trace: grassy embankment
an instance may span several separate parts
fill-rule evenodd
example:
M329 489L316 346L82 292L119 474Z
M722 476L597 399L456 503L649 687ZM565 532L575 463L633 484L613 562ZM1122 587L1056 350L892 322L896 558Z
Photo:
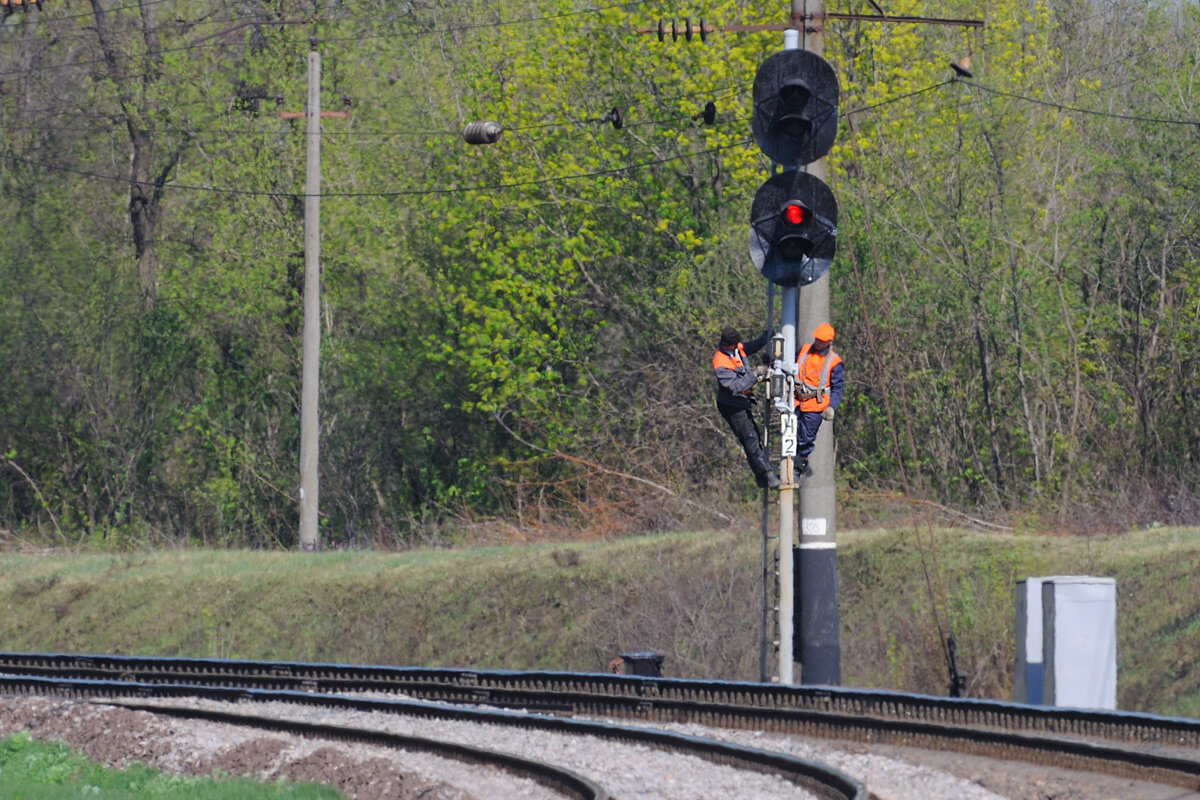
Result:
M162 551L137 554L0 552L0 649L523 669L601 670L616 653L649 649L665 654L664 675L757 681L759 672L761 542L756 531L722 531L579 543L391 553L361 552ZM842 684L945 694L948 679L939 632L954 633L970 696L1011 699L1015 581L1032 575L1083 574L1116 578L1118 593L1118 703L1122 709L1200 717L1200 670L1191 669L1200 646L1200 595L1194 588L1200 562L1200 529L1161 528L1112 536L1075 537L935 530L845 531L838 533Z

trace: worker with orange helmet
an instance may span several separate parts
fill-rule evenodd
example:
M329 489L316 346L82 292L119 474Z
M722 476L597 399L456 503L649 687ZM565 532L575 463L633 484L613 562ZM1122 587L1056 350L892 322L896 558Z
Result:
M814 448L816 437L822 421L832 420L843 393L844 373L842 358L831 348L835 333L834 329L829 323L820 323L812 333L812 342L802 346L797 355L797 371L794 402L797 419L797 453L795 467L797 474L802 475L808 471L808 456Z
M754 391L757 384L766 381L769 370L764 364L753 368L748 357L763 348L772 333L767 329L761 336L743 344L740 333L734 328L726 326L723 330L712 359L712 365L717 382L716 393L717 408L742 446L750 467L760 488L779 488L780 479L771 467L766 451L762 448L760 432L751 415L751 410L756 401Z

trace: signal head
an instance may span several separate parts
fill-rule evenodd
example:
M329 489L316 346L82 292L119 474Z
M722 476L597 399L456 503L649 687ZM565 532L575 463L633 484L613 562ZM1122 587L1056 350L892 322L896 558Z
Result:
M786 167L813 162L828 153L836 136L839 92L836 74L830 64L816 54L802 50L787 50L772 55L758 68L753 89L752 131L760 149L774 161Z
M751 212L750 251L752 260L763 275L776 284L789 287L809 284L821 277L829 268L836 250L836 229L838 210L833 193L825 183L811 174L794 171L774 175L761 186L754 199Z

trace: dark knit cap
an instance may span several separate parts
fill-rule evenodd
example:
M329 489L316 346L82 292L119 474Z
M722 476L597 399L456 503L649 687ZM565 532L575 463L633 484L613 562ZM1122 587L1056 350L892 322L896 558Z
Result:
M741 341L741 337L738 331L734 327L726 326L722 332L720 342L720 347L725 348L730 348L735 347Z

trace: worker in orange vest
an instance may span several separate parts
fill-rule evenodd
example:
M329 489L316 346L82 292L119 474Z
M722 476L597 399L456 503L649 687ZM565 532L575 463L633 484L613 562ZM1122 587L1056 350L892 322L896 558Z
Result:
M821 323L812 333L813 341L801 347L797 355L797 372L795 390L795 410L797 417L797 453L795 467L797 475L804 475L808 470L808 456L813 449L822 420L832 420L843 393L844 373L842 358L831 348L836 331L829 323Z
M766 380L770 370L764 365L752 368L747 358L762 349L770 338L771 331L767 330L757 339L743 343L737 329L726 326L711 361L717 382L716 397L717 408L739 441L760 488L779 488L780 480L770 465L767 454L762 448L760 432L750 413L757 400L754 395L755 385Z

